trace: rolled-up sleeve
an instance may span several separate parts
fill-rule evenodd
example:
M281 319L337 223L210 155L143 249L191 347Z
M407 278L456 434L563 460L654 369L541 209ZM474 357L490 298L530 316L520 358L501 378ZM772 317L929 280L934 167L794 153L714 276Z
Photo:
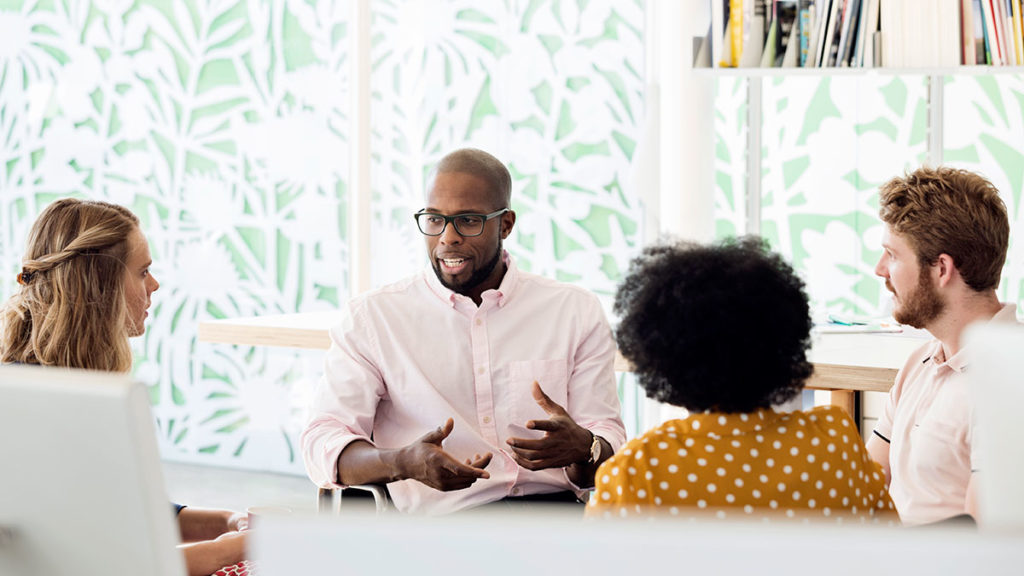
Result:
M377 346L372 332L358 303L353 303L347 310L341 323L330 331L331 344L325 358L323 374L312 397L309 420L301 436L302 455L308 475L315 484L322 487L338 487L337 464L339 454L352 442L358 440L370 441L377 405L386 392L381 373L375 361Z
M568 411L576 423L606 440L617 453L626 440L624 425L621 418L621 408L614 369L616 347L610 327L597 298L587 293L588 304L582 337L576 350L568 388Z

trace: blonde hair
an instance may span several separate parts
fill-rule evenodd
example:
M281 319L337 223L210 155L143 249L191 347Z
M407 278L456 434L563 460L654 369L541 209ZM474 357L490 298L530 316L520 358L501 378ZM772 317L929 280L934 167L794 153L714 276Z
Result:
M128 237L139 225L139 219L127 208L104 202L68 198L55 201L42 212L31 229L19 281L22 285L0 312L0 362L32 364L122 372L131 370L132 360L127 323L128 316L125 292L125 264L129 251Z

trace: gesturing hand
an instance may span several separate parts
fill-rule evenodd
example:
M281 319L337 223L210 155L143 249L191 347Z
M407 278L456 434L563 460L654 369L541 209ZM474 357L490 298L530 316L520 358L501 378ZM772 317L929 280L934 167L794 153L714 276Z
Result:
M469 487L479 478L489 478L489 473L484 470L492 458L492 454L488 453L483 456L475 455L474 459L466 459L465 463L461 462L442 449L441 443L452 431L454 426L453 419L449 418L444 425L426 434L402 450L404 466L408 471L407 476L437 490L446 491L460 490Z
M540 439L510 438L506 441L513 451L512 456L520 466L530 470L538 470L563 467L589 460L592 435L588 430L576 424L563 407L554 402L544 392L536 381L533 384L533 397L538 404L551 418L544 420L532 420L526 423L526 428L545 431L545 435Z

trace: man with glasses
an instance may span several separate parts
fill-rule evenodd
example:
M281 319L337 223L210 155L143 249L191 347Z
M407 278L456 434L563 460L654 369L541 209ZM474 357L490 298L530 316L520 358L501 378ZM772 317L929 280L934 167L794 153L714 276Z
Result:
M462 149L443 158L432 174L425 207L414 214L415 224L424 236L432 269L351 300L343 323L331 331L332 343L325 362L325 374L314 396L311 419L301 438L305 464L312 481L324 487L387 483L397 509L438 515L493 502L576 501L593 485L595 471L625 440L613 371L614 343L599 301L585 290L520 271L502 245L517 221L510 207L511 178L503 163L482 150Z

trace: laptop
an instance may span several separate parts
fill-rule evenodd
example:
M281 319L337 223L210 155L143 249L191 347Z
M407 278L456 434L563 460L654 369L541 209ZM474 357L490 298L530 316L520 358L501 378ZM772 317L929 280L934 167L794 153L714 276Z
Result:
M1024 531L1024 452L1020 412L1024 402L1024 327L1018 325L989 323L971 327L965 334L965 342L972 355L972 363L968 370L977 408L977 430L982 469L978 477L978 502L981 524L986 528Z
M167 498L146 389L127 375L31 366L0 366L0 504L0 575L55 576L88 574L181 576L185 573L183 556L176 548L179 537L173 512Z

